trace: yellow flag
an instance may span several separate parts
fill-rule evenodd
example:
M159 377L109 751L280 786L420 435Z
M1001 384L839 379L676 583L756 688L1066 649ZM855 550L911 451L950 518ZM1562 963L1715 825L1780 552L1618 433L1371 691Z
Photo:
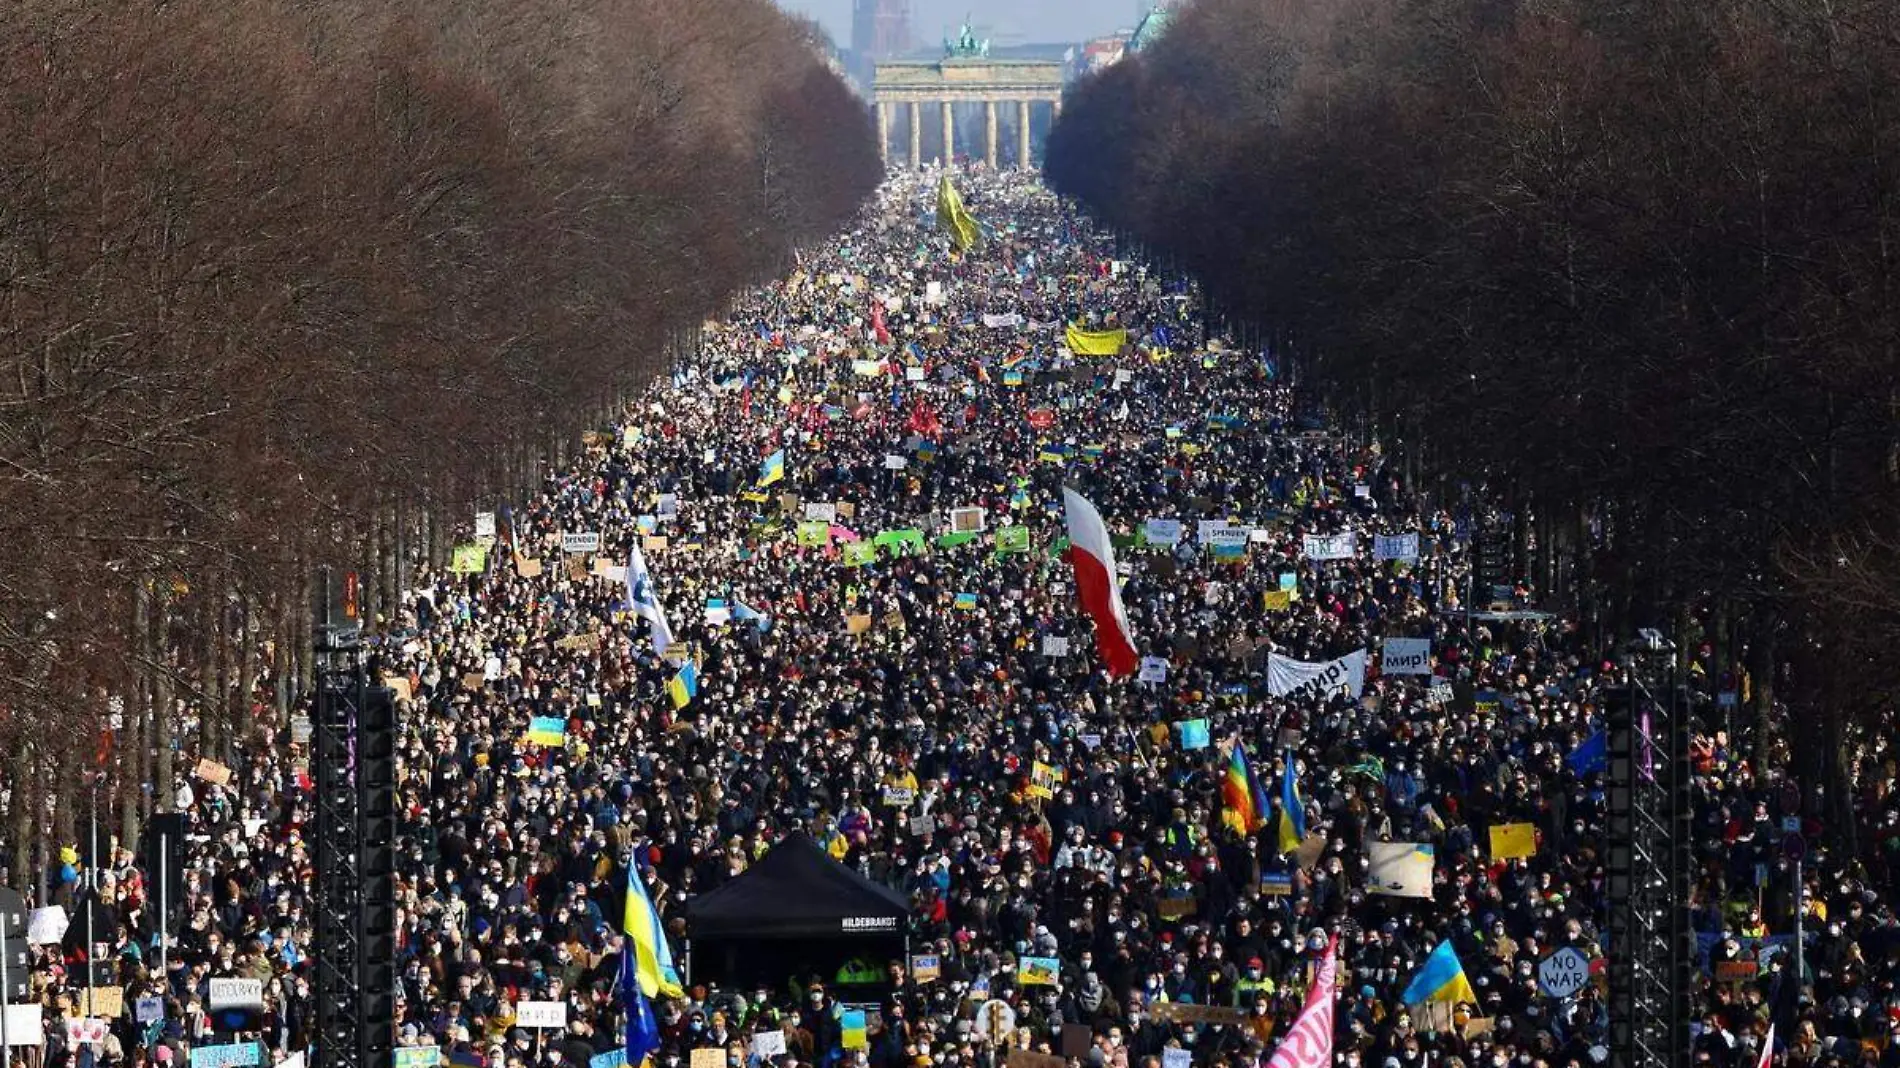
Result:
M1070 323L1066 330L1065 343L1073 354L1089 356L1112 356L1118 354L1126 344L1128 331L1122 329L1099 331L1085 331Z
M949 233L957 249L966 251L976 243L979 233L978 223L966 210L949 176L946 172L940 179L938 191L937 218L940 227Z
M1493 825L1489 830L1490 848L1493 860L1523 859L1534 856L1537 849L1535 827L1531 822Z

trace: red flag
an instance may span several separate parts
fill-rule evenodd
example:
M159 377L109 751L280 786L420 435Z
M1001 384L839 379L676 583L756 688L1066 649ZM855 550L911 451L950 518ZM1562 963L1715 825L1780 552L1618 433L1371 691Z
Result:
M1774 1025L1772 1020L1764 1039L1760 1056L1756 1068L1771 1068L1773 1059L1775 1038Z
M1066 523L1070 540L1070 559L1075 569L1078 593L1084 608L1094 621L1098 648L1111 677L1134 674L1138 667L1139 657L1121 599L1110 537L1099 513L1087 499L1065 487L1064 494Z
M1333 1060L1334 1021L1337 977L1337 939L1335 935L1317 969L1303 1008L1265 1068L1329 1068Z
M883 304L879 301L874 301L872 308L872 325L874 336L879 344L890 344L891 336L886 326L885 322Z

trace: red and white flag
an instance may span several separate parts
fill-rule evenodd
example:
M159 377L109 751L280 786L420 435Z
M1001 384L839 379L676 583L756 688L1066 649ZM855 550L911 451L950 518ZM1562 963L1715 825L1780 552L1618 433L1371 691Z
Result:
M1084 608L1094 621L1098 647L1111 677L1135 674L1139 665L1139 657L1121 598L1110 536L1098 511L1087 499L1065 487L1063 492L1071 561L1075 569L1078 592Z
M1333 937L1316 971L1303 1008L1265 1068L1329 1068L1333 1059L1334 1022L1337 978L1337 936Z
M1774 1054L1774 1044L1775 1040L1774 1025L1772 1021L1764 1038L1759 1059L1757 1063L1757 1068L1771 1068Z

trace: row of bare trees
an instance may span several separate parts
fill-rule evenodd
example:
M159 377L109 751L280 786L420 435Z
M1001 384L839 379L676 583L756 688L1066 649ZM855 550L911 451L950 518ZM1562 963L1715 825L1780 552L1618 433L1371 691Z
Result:
M1198 0L1155 47L1073 90L1050 140L1048 177L1102 219L1202 277L1221 306L1260 324L1325 392L1442 477L1470 479L1519 516L1552 563L1547 582L1609 635L1657 625L1751 682L1757 713L1768 714L1778 690L1803 728L1793 733L1804 781L1851 834L1846 782L1854 726L1888 707L1900 678L1900 358L1900 7L1882 0L1656 0L1633 4L1588 0Z
M44 829L68 843L83 779L98 761L125 831L173 790L174 745L221 756L264 714L287 707L308 675L308 574L316 561L362 569L372 618L416 564L438 561L475 506L512 496L660 365L668 348L736 288L777 271L797 247L846 222L881 176L868 112L826 65L819 35L766 0L457 0L222 0L215 4L22 0L0 38L0 598L0 774L15 883L46 859Z

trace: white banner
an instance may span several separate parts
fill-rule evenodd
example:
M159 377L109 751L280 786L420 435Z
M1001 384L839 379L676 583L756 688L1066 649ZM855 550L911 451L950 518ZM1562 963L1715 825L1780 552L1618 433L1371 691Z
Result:
M213 978L208 980L208 1007L213 1010L232 1007L254 1007L263 1005L263 981L257 979Z
M1398 535L1376 535L1374 539L1373 558L1377 561L1399 560L1404 561L1415 561L1419 556L1419 536L1416 532Z
M516 1025L525 1029L560 1029L567 1027L567 1003L563 1001L521 1001L516 1006Z
M1369 894L1426 899L1431 899L1435 857L1430 844L1406 842L1388 842L1368 844L1369 862L1367 889Z
M1021 313L1012 313L1002 315L986 314L982 315L982 323L986 328L999 329L1021 327L1025 321Z
M1323 697L1342 692L1356 699L1363 693L1367 656L1367 651L1362 649L1328 662L1302 662L1270 653L1268 668L1269 693L1275 697L1314 696Z
M1330 560L1352 559L1356 554L1356 534L1349 532L1332 535L1305 535L1303 539L1303 552L1306 558L1319 561Z
M1169 664L1167 660L1157 657L1144 657L1140 663L1138 681L1146 683L1164 683L1168 679Z
M1383 640L1381 656L1381 673L1388 675L1414 675L1427 676L1432 674L1431 661L1431 638L1400 638L1388 637Z

